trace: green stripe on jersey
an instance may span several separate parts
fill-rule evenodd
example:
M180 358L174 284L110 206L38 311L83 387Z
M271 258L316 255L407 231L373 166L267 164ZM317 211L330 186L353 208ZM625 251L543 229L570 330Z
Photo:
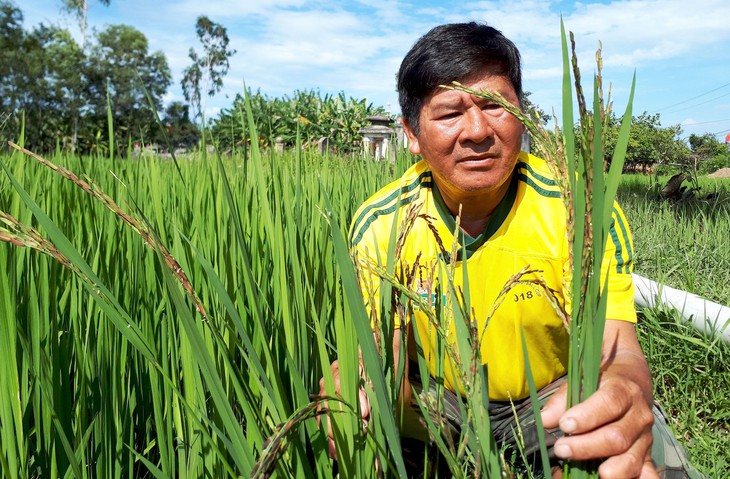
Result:
M353 223L351 234L351 246L356 243L352 241L355 231L360 230L360 234L357 236L361 237L364 232L360 226L366 217L370 215L372 210L383 208L391 202L396 201L398 197L411 191L419 186L423 182L428 184L423 185L430 188L432 175L431 171L425 171L418 176L414 181L409 184L396 189L393 192L383 199L375 203L369 205L364 209Z
M540 186L531 178L524 173L519 170L516 174L517 178L525 183L531 187L539 194L546 197L555 198L560 198L560 192L557 190L549 190L544 188Z
M423 181L411 183L412 184L395 191L384 200L373 205L368 206L358 219L358 223L362 223L359 228L353 227L351 234L351 246L355 246L359 243L371 224L381 215L387 215L395 212L399 206L398 197L402 198L400 202L400 206L409 204L420 196L420 189L409 196L403 197L398 194L400 192L406 193L418 186L430 188L432 185L430 172L426 172L419 176L419 180L423 178ZM390 206L385 207L390 201L394 202ZM376 210L376 205L382 206ZM354 235L356 230L358 235Z
M617 262L616 269L616 273L630 273L629 266L633 254L630 249L625 227L616 209L614 207L611 224L609 230L610 235L616 249L615 256ZM616 226L617 222L622 234L620 239ZM626 255L624 252L624 243L626 246ZM624 259L628 257L628 261Z
M549 178L542 175L538 173L527 163L521 161L516 164L516 170L523 169L527 170L532 177L545 185L545 186L552 187L556 186L557 184L554 179Z
M627 227L617 209L614 206L612 228L613 229L615 228L614 221L619 225L619 229L621 232L621 244L625 245L627 260L622 262L623 263L617 266L617 273L630 273L630 266L633 261L633 251L629 240ZM619 246L617 243L617 254L619 250ZM617 237L616 241L620 241ZM612 239L614 236L612 232Z
M557 183L552 179L544 176L538 173L527 163L521 161L516 164L515 171L516 177L534 189L539 194L546 197L556 198L560 198L560 192L556 189Z

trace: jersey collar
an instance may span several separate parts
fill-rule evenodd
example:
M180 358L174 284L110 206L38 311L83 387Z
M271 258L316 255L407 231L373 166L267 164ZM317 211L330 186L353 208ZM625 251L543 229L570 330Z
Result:
M462 252L464 249L468 260L483 244L492 237L505 221L514 204L517 191L517 176L513 173L508 190L494 211L487 224L483 232L475 238L466 233L462 230L459 230L458 240L460 245L459 256L456 260L461 260ZM456 222L447 207L435 182L433 182L432 187L434 202L439 215L449 231L453 232L456 228Z

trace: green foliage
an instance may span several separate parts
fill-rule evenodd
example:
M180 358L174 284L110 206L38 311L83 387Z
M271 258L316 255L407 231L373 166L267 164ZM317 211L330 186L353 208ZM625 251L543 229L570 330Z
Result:
M148 92L158 110L162 110L162 98L171 81L171 74L164 54L160 51L149 53L147 37L133 27L124 25L112 25L95 34L95 42L89 54L87 74L88 110L83 115L84 122L88 118L93 125L104 125L107 115L106 92L110 95L115 137L114 143L125 149L130 139L148 138L152 136L152 127L155 123L152 111L149 107L145 90ZM134 129L134 125L148 130L139 131Z
M342 91L337 95L326 94L322 96L318 90L297 90L291 97L271 98L258 91L254 93L249 89L248 95L250 100L254 123L262 146L269 147L275 143L276 138L282 138L286 146L290 147L296 144L297 139L308 145L316 143L322 137L328 137L330 147L341 153L350 153L360 147L360 136L358 130L367 125L366 116L385 113L382 107L375 107L365 99L347 98ZM244 96L237 95L232 108L223 110L213 122L212 131L222 150L231 150L250 144L249 132L243 114Z
M706 158L717 156L727 153L727 148L724 143L721 143L714 135L707 133L708 134L701 135L691 134L688 139L691 150L693 154Z
M722 304L730 305L730 258L727 253L727 239L730 235L730 179L698 178L698 184L704 196L711 193L711 197L694 201L674 203L658 200L656 192L652 185L655 180L664 185L668 179L667 175L657 178L633 174L623 176L619 198L632 228L637 256L635 263L637 273L676 288L684 289Z
M720 142L714 135L708 133L703 135L691 134L688 140L694 159L696 167L699 173L711 173L721 168L730 167L730 151L725 144Z
M229 39L226 28L221 25L211 21L207 16L198 16L196 23L196 33L203 47L203 52L200 56L192 47L189 52L189 57L194 63L184 70L181 84L185 98L195 110L195 118L204 114L206 98L221 90L223 77L227 74L229 67L229 58L235 54L235 50L229 48Z
M0 61L5 68L1 68L5 73L0 73L0 110L15 113L11 121L12 129L17 131L20 121L17 112L23 111L28 126L34 133L30 141L31 145L45 149L54 149L59 138L63 144L70 138L72 132L71 127L75 114L79 109L78 93L82 87L83 53L67 31L41 25L29 33L15 31L6 33Z
M154 159L143 162L97 158L81 169L82 159L63 155L54 160L102 182L88 191L105 191L116 203L94 193L92 198L58 168L59 175L17 154L1 158L26 193L36 218L50 217L58 231L45 219L34 220L4 176L0 181L0 210L19 220L3 217L0 238L15 244L0 243L0 334L4 371L0 378L0 474L4 477L62 477L78 469L93 477L127 477L151 474L157 477L249 477L257 460L268 450L275 460L262 472L287 477L334 477L324 438L312 417L310 393L317 390L323 360L328 364L337 344L342 363L358 363L357 343L348 350L342 348L355 341L346 309L363 305L344 295L331 235L342 235L357 205L376 190L381 182L401 173L409 163L364 162L300 154L270 157L252 149L250 155L220 162L219 170L200 157L179 164L186 183L196 187L191 196L169 161ZM345 413L341 464L360 478L371 474L376 455L385 464L390 458L382 433L364 435L357 413ZM136 231L151 231L180 263L169 268L166 255L125 225L124 216L134 218ZM205 308L205 316L196 316L194 303L185 297L176 275L185 271ZM17 224L42 224L43 232L24 233ZM341 217L341 225L331 234L329 221ZM142 214L118 205L145 205ZM356 405L356 389L342 399ZM35 254L30 247L53 257Z
M110 95L115 123L116 144L124 150L130 139L137 141L142 137L149 139L154 134L155 124L145 94L145 87L157 106L161 107L162 98L170 83L170 70L162 52L149 53L146 36L130 26L110 26L96 33L88 51L83 51L67 30L41 25L26 33L22 28L22 13L9 2L1 2L0 7L3 22L0 26L0 111L10 115L6 130L11 139L19 135L21 122L24 117L29 133L26 145L40 152L54 151L57 146L70 150L79 150L85 153L106 150L109 144L107 136L107 87Z
M14 4L5 0L1 0L0 5L0 67L0 111L15 111L19 100L19 90L18 79L23 75L20 70L22 59L21 55L25 34L22 27L23 19L23 14Z
M618 126L611 154L609 171L604 177L604 162L607 149L606 119L601 72L602 64L600 45L596 55L597 69L593 84L593 111L589 113L583 92L576 54L574 38L571 31L572 59L569 63L566 35L561 21L563 61L563 131L572 133L573 119L564 112L573 111L570 66L572 62L573 81L578 103L579 123L575 143L570 136L566 136L563 144L568 145L564 159L560 158L556 165L567 164L567 178L570 188L560 188L568 213L569 246L572 250L571 260L572 278L569 364L568 369L568 409L590 397L598 388L602 354L602 344L607 305L606 285L608 280L600 274L603 255L607 244L616 194L630 139L633 100L636 78L633 79L626 110ZM563 478L598 478L596 461L572 461L565 464ZM607 101L610 108L610 97Z
M162 119L162 127L165 129L172 148L192 149L196 144L200 137L200 132L196 124L193 123L190 118L188 105L178 101L173 101L165 109L164 115ZM153 138L154 142L159 144L164 145L165 141L161 131L158 129L157 133Z
M145 205L142 213L200 294L206 317L191 317L195 303L184 298L160 254L123 223L120 217L56 174L17 155L0 158L88 264L115 303L92 301L96 293L59 261L13 245L0 244L0 356L6 372L0 376L0 475L8 477L60 477L77 467L92 477L136 476L175 477L248 477L254 465L285 477L335 477L323 433L317 429L309 393L317 391L324 366L337 356L357 378L357 343L349 309L363 304L350 283L346 295L340 275L347 263L337 258L331 234L342 234L357 206L381 185L397 177L411 163L403 157L394 165L309 154L268 156L260 154L222 161L218 171L200 157L179 164L186 184L195 185L195 195L189 195L170 161L151 159L143 163L103 159L85 163L86 170L117 203ZM710 346L666 315L647 316L640 335L653 369L658 400L666 407L681 440L690 442L690 454L714 477L727 477L728 465L720 460L728 449L728 406L722 392L728 390L728 351L718 344ZM720 204L684 211L656 201L628 182L620 188L620 200L634 228L638 272L723 302L730 301L727 188ZM374 437L386 438L384 428L364 433L357 418L357 380L343 389L344 412L335 415L339 425L340 475L348 471L358 477L375 477L374 462L396 448L395 442L376 443ZM24 223L36 223L4 179L0 181L0 208ZM64 155L53 160L81 172L82 159ZM392 394L396 374L385 358L387 394ZM234 428L240 428L250 444L233 445ZM339 225L331 232L328 218L337 217ZM694 339L678 343L677 332ZM454 310L466 314L461 303L452 303ZM226 404L232 404L233 426Z
M686 164L690 157L690 150L680 137L682 131L680 125L674 125L666 127L661 126L659 114L651 115L645 112L632 119L631 130L626 155L625 166L630 169L647 168L651 166L664 163ZM606 161L610 164L610 158L613 153L618 136L619 126L619 119L612 114L608 118L606 129Z
M699 162L698 172L701 174L707 174L712 173L720 169L725 168L730 168L730 151L725 150L725 152L709 158L704 159Z

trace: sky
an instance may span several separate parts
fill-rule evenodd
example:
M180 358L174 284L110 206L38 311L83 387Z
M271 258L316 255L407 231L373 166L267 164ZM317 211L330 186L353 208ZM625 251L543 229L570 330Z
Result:
M506 0L488 1L410 0L112 0L108 6L89 0L89 28L99 30L113 24L129 24L146 34L152 51L162 50L166 56L174 78L165 101L184 100L180 84L183 70L191 63L188 54L191 47L201 51L195 32L196 17L204 15L227 28L231 47L236 50L221 92L206 101L207 118L214 117L221 109L230 108L237 93L243 93L244 85L272 97L290 96L297 90L318 89L323 95L344 92L347 97L364 99L397 115L399 111L394 77L404 55L419 37L438 24L471 20L485 22L500 30L520 48L523 61L523 89L532 93L530 99L548 113L560 114L562 63L560 49L560 18L575 36L582 77L590 80L595 69L595 53L600 41L602 48L604 85L610 83L615 112L622 114L627 102L633 74L637 74L633 113L659 114L663 126L681 124L684 140L691 134L713 133L722 142L730 131L730 3L726 0L646 0L562 1ZM77 19L61 10L61 0L14 0L24 14L26 30L42 23L66 27L80 37Z

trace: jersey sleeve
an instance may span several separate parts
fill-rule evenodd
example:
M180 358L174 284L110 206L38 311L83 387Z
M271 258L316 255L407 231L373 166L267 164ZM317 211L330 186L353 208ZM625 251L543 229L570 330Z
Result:
M378 318L377 314L379 310L380 300L380 286L381 280L375 269L380 262L383 252L380 251L379 245L372 231L368 231L356 244L351 244L351 250L356 269L358 280L364 303L370 319L372 331L379 330Z
M631 233L624 215L618 204L615 202L607 240L601 266L601 278L608 276L607 282L608 292L606 318L613 320L621 320L635 323L637 319L634 300L634 285L632 276L633 268L633 243ZM566 253L563 270L564 278L564 296L566 311L570 312L572 305L570 294L572 275L568 258Z
M635 323L637 319L634 298L634 285L632 277L634 257L632 235L623 212L617 203L615 202L605 251L601 269L601 277L605 278L608 273L608 298L606 318L614 320L622 320Z

